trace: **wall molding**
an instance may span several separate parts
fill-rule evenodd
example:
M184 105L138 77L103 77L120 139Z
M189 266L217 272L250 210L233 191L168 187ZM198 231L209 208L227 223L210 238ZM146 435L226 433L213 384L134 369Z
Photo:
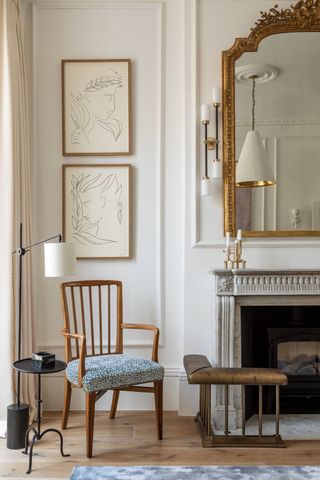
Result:
M190 25L189 49L186 49L186 53L190 52L190 58L185 60L190 70L186 74L186 78L190 78L190 112L190 122L186 121L191 131L186 133L186 139L191 139L186 147L186 151L190 151L190 162L191 166L190 173L190 186L191 192L190 196L191 228L191 241L192 247L200 246L199 229L199 213L200 207L198 185L199 168L197 159L198 155L198 151L197 120L199 116L197 114L197 106L199 103L199 77L200 73L199 54L199 16L200 0L191 0L190 5L189 21Z
M159 33L157 37L157 49L156 68L160 73L157 88L157 105L156 109L158 113L157 127L155 134L157 145L156 151L158 152L155 164L156 176L155 186L156 204L156 243L155 247L156 253L155 265L156 275L155 283L156 297L155 302L156 324L160 329L160 336L159 347L165 347L165 301L164 268L165 263L164 252L164 179L165 149L164 127L165 115L165 77L166 59L165 55L166 1L162 0L64 0L32 0L33 16L33 118L34 132L33 136L34 154L35 159L39 158L38 149L37 116L39 106L37 94L39 90L37 73L38 65L38 16L40 10L61 9L95 9L99 8L114 9L138 9L155 10L157 17L157 24ZM136 343L125 343L124 347L135 348L149 348L151 344L138 339ZM52 348L60 348L60 344L43 339L37 343ZM67 160L62 157L62 165Z
M297 240L297 236L293 239L289 238L290 237L280 239L282 240L274 239L266 240L265 238L261 238L261 240L252 239L248 237L244 237L243 246L244 250L248 248L249 249L278 248L276 249L282 248L286 249L291 248L300 248L304 247L313 248L320 248L320 238L318 240L301 237L301 240ZM192 248L199 249L209 248L214 249L221 249L221 250L225 248L225 243L218 240L213 240L209 241L198 241Z
M255 125L263 127L266 126L303 126L316 125L320 125L320 119L298 119L292 118L294 119L290 119L283 118L285 119L269 119L259 120L255 121ZM235 126L242 127L251 127L252 122L248 121L238 121Z
M165 5L165 0L116 0L118 1L112 0L31 0L34 6L38 8L45 9L95 9L99 8L106 9L152 9L156 8L160 5Z

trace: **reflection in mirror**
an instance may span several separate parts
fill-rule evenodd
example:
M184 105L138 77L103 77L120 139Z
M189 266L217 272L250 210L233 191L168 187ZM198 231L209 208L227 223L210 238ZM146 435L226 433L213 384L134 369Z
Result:
M235 63L235 155L238 160L247 132L251 130L252 112L252 81L248 80L253 71L258 75L255 92L255 128L262 138L269 162L277 182L274 186L254 188L236 188L236 228L248 231L271 231L320 230L320 97L319 93L320 77L320 32L294 32L282 34L272 35L261 41L257 52L244 52Z

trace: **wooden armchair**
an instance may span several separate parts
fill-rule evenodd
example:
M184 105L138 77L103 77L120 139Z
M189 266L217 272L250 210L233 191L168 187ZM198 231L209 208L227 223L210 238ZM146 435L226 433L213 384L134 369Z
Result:
M62 333L65 338L65 355L68 365L66 370L64 404L62 423L62 430L67 428L72 388L80 388L86 393L86 451L88 459L92 457L95 403L101 396L109 390L113 390L113 395L111 409L109 415L111 419L115 417L120 390L154 393L155 399L158 438L162 440L162 405L164 369L158 362L158 351L159 329L153 325L130 324L123 323L122 302L122 285L121 281L105 280L64 282L61 287L61 293L64 322L64 329ZM126 329L150 330L153 334L153 346L151 360L131 356L123 354L123 331ZM140 384L153 382L153 386L144 386Z

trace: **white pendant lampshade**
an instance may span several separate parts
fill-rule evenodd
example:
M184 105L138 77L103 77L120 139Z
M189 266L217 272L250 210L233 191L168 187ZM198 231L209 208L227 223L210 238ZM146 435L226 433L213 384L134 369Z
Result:
M73 275L75 274L76 265L75 246L71 243L60 242L58 243L44 243L45 269L45 277L61 277Z
M271 169L259 132L255 130L252 130L247 133L239 159L236 171L236 186L245 188L274 185L276 181Z

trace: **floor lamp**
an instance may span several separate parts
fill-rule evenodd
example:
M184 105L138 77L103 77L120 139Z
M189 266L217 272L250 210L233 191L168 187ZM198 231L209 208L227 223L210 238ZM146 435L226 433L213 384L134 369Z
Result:
M23 246L23 227L20 223L19 238L19 248L11 254L19 256L18 276L19 280L18 301L18 327L17 331L18 341L18 356L17 360L21 360L22 321L22 279L23 257L27 253L34 247L43 244L45 248L45 276L50 277L60 277L73 275L75 271L76 258L75 257L74 244L62 242L62 238L61 234L56 235L28 246ZM16 403L12 404L7 407L7 448L12 449L18 449L25 447L25 434L29 425L29 405L21 402L20 394L21 390L20 379L20 372L17 372L17 379ZM59 239L59 243L45 243L55 239Z

